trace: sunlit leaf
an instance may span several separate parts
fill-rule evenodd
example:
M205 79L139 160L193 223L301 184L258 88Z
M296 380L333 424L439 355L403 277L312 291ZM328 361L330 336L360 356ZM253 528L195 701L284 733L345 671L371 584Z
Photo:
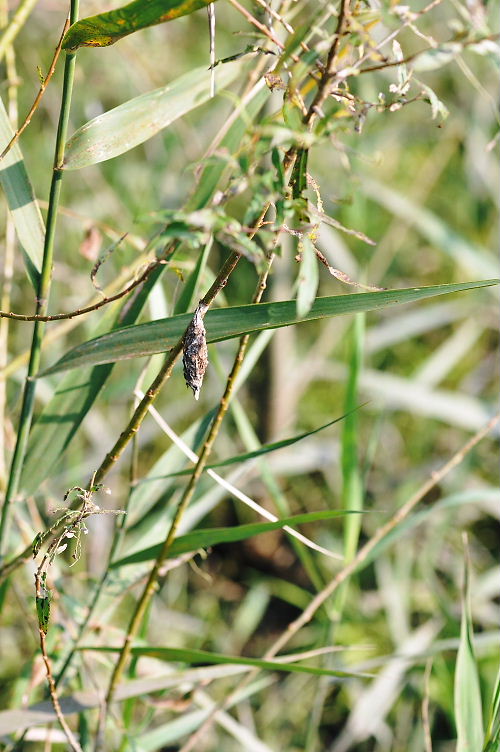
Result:
M27 173L19 143L15 144L0 163L0 179L15 226L17 235L23 250L28 274L35 290L38 286L38 279L42 264L45 230L41 214ZM0 99L0 152L7 146L14 134L6 111L3 103Z
M209 311L205 318L208 342L223 341L247 333L288 326L296 323L362 311L379 310L389 306L418 301L444 294L497 285L500 280L484 280L482 281L366 293L331 296L316 299L309 313L303 319L297 316L295 300L230 307ZM45 375L74 368L105 363L164 352L173 346L183 334L191 318L191 314L185 314L130 327L125 327L84 343L70 350L55 365L38 375Z
M71 26L63 41L63 49L70 50L75 50L82 46L97 47L109 46L125 36L150 26L160 24L191 13L209 4L207 0L136 0L120 8L82 19Z
M64 169L78 169L104 161L121 154L144 142L182 116L210 99L211 73L206 67L191 70L166 86L138 96L88 122L76 131L68 141L65 150ZM236 79L246 62L240 59L217 67L217 90L223 89Z

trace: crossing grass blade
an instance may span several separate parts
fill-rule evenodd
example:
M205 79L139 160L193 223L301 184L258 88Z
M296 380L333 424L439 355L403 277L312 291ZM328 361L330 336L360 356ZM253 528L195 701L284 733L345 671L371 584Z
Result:
M17 142L0 163L0 183L5 193L7 203L13 219L19 241L21 245L28 275L36 291L38 285L38 279L42 264L45 230L40 210L33 191L26 169L21 150ZM4 104L0 98L0 153L10 141L14 134Z
M210 0L136 0L120 8L82 19L71 26L63 41L63 49L73 51L83 46L92 47L104 47L113 44L125 36L153 25L161 24L182 16L187 15L207 5Z
M289 526L293 527L300 524L332 519L343 516L352 512L333 510L323 510L318 512L306 513L285 518L274 522L254 523L224 528L201 529L176 538L169 552L169 557L173 558L187 552L210 547L217 544L244 540L256 535ZM141 563L155 559L161 548L161 543L141 550L120 559L111 564L111 568L118 568L123 566Z
M205 465L205 470L217 468L239 463L244 462L292 445L327 428L344 419L347 415L343 415L338 418L310 431L295 436L290 438L262 445L257 449L230 457L224 460ZM161 476L162 479L188 475L192 473L192 469L187 469ZM157 476L153 476L149 481L161 479Z
M108 160L126 152L151 138L179 118L207 101L211 98L211 71L204 67L193 69L166 86L146 93L134 98L86 123L73 134L66 144L63 168L68 170L78 169ZM239 76L246 61L236 60L217 67L217 86L219 90L228 86Z
M230 656L201 650L159 647L132 647L131 652L133 656L148 656L169 662L176 661L190 664L194 663L240 665L250 666L266 670L295 673L302 673L319 676L325 676L342 678L357 677L367 678L367 674L354 673L330 669L325 669L291 663L284 663L277 661L268 661L237 656ZM120 652L121 647L103 647L81 646L79 651Z
M450 284L317 298L307 315L302 318L297 317L296 300L230 307L209 311L205 318L208 342L216 342L238 337L244 334L282 327L308 321L364 311L380 310L390 306L419 301L440 295L454 293L498 284L499 280L494 279L466 283ZM71 349L55 364L38 375L43 376L71 369L112 362L130 358L146 356L165 351L172 347L183 334L191 318L189 313L116 330Z

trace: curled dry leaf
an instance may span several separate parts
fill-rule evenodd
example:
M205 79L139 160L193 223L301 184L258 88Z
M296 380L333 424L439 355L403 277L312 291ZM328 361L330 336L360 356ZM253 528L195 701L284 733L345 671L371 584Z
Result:
M203 319L208 307L201 301L195 311L191 322L186 332L183 345L183 360L184 376L187 386L192 389L196 400L198 400L205 372L208 365L208 352L206 338L206 332Z

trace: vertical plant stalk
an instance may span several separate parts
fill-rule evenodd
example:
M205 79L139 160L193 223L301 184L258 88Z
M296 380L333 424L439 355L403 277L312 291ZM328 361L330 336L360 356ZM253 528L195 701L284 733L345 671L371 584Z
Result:
M75 52L67 55L65 63L61 106L56 141L52 178L50 190L42 266L37 293L36 314L46 315L51 284L57 213L61 189L62 173L61 169L67 132L76 58ZM4 554L10 523L12 503L17 493L33 415L36 381L33 379L39 368L42 342L45 324L37 320L34 324L28 371L24 387L18 433L0 520L0 561ZM77 20L79 0L71 0L70 18L71 24Z
M213 420L207 437L200 452L198 460L182 496L179 502L165 540L150 573L145 587L137 603L128 627L126 637L118 660L114 668L107 693L105 711L101 720L96 751L100 750L103 742L105 719L130 653L133 639L137 633L151 598L156 590L156 586L160 571L175 538L184 513L191 500L198 482L207 462L224 417L228 409L238 373L241 367L249 340L249 335L243 335L240 339L238 350L230 373L227 380L225 390ZM267 280L274 258L273 252L268 258L266 266L260 276L255 294L252 303L259 303L266 288Z

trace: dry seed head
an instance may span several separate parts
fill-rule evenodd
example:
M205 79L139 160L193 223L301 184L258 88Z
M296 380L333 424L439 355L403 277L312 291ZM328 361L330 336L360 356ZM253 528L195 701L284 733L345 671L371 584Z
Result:
M183 358L184 376L187 386L192 389L196 400L198 400L205 372L208 365L208 353L206 339L206 332L203 320L205 314L208 309L208 306L200 302L194 313L193 318L188 328L184 338L183 349Z

